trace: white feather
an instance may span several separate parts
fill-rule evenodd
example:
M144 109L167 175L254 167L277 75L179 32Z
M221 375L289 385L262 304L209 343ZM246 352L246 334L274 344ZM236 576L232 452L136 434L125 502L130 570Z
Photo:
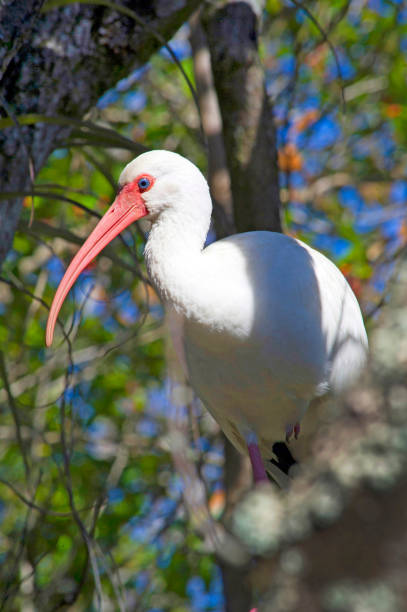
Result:
M152 226L145 252L148 273L170 314L176 349L187 370L192 386L230 439L241 450L245 450L244 437L246 431L254 432L260 441L262 452L270 458L274 442L285 438L287 427L303 419L301 439L291 447L301 455L304 437L318 424L313 421L314 410L304 417L312 401L330 391L338 392L351 385L365 364L368 342L358 303L346 280L336 266L320 253L301 242L281 234L269 232L251 232L230 237L203 248L210 221L211 203L207 183L197 168L179 155L163 151L153 151L139 157L126 167L120 179L121 183L129 182L145 171L156 178L153 188L144 195Z

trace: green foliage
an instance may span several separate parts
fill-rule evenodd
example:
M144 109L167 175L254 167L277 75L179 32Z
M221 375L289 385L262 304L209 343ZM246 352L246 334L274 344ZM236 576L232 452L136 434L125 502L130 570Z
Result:
M58 279L81 241L115 197L115 182L125 163L147 148L168 148L184 154L205 170L206 159L196 112L189 89L177 65L158 53L146 70L117 88L115 103L99 105L84 122L65 117L19 116L22 126L46 121L73 128L37 176L34 188L34 221L30 227L31 194L25 193L23 217L0 282L0 341L5 363L0 382L1 435L0 494L0 600L6 610L23 609L28 601L47 610L75 602L76 610L97 610L100 597L115 609L191 610L187 585L193 576L201 576L208 590L215 577L215 561L191 526L169 451L167 424L170 408L162 390L166 374L164 330L161 307L146 278L142 256L144 241L142 230L132 229L114 243L76 285L59 318L70 341L58 330L53 349L44 349L44 332L47 313ZM388 198L394 181L404 179L407 122L405 57L400 48L407 35L406 19L399 21L395 7L380 15L365 2L357 16L352 2L320 0L308 7L339 52L339 60L346 68L338 80L333 55L317 27L297 8L277 0L268 0L264 26L262 56L276 110L285 219L289 231L319 246L338 260L368 312L379 300L394 258L406 239L406 222L400 223L398 242L385 233L379 218L364 231L357 223L379 203L385 219L393 218ZM356 186L362 203L359 212L344 203L343 187ZM327 144L315 145L318 123L329 117L326 128ZM199 433L212 445L214 427L203 419ZM180 60L185 72L193 82L192 59ZM214 460L195 446L195 455L203 465ZM346 115L341 115L341 88L346 100ZM46 10L70 2L46 2ZM0 130L12 124L10 118L1 118ZM206 478L210 494L217 480ZM132 11L121 5L120 11L131 18ZM145 97L133 110L138 93ZM344 242L349 246L343 251L336 247Z

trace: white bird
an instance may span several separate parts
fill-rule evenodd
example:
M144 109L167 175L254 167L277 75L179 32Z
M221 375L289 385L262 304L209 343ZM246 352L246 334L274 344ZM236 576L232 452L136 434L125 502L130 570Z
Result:
M47 324L46 343L51 344L57 316L66 296L79 274L102 249L129 224L143 217L152 223L145 250L145 258L148 274L168 313L175 349L193 388L233 444L242 452L249 452L255 481L267 480L265 467L281 485L285 483L287 466L303 456L317 422L315 405L322 396L348 388L356 379L366 361L368 342L359 305L348 283L336 266L323 255L300 241L279 233L258 231L234 235L203 248L210 223L212 205L206 180L195 165L176 153L158 150L142 154L126 166L119 179L119 192L114 202L70 263L54 297ZM289 441L290 453L282 445Z

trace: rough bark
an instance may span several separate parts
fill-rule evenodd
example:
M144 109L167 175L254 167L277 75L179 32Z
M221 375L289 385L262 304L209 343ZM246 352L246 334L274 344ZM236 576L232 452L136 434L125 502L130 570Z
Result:
M2 44L0 48L0 78L2 78L10 62L15 56L23 45L28 43L34 27L39 16L39 12L45 0L26 0L24 3L19 0L6 0L0 7L0 28Z
M23 114L63 115L80 119L95 103L101 94L136 67L145 63L162 44L154 32L167 41L199 5L199 0L179 0L169 3L165 0L144 1L140 0L123 3L137 13L149 27L142 26L129 17L105 7L76 4L41 14L40 9L42 4L40 0L12 0L2 5L0 12L0 60L2 69L0 83L2 116L11 116L14 122ZM33 160L35 174L41 168L54 148L69 134L69 128L43 123L27 126L14 126L0 131L0 188L4 193L30 189L29 159ZM11 198L0 202L0 266L10 249L22 206L22 198Z
M205 20L212 62L215 84L222 116L224 139L227 160L231 178L235 224L238 231L264 230L281 231L279 190L276 139L271 104L265 90L264 73L259 61L258 48L259 16L253 8L254 2L229 2L208 15Z
M250 463L247 456L240 454L224 435L224 451L225 455L224 468L225 503L225 510L223 519L228 526L236 505L241 499L245 492L250 488L252 480L252 473ZM225 608L226 612L249 612L253 604L253 592L252 585L249 579L249 570L248 566L239 566L226 563L221 559L218 560L221 568L224 591L225 603Z
M210 54L205 33L200 20L200 13L197 12L190 21L191 31L190 39L193 57L195 80L199 104L202 126L207 144L208 164L207 176L210 187L213 204L213 218L216 234L218 239L222 238L235 232L233 216L230 176L227 164L223 138L223 128L217 95L214 86L211 65Z

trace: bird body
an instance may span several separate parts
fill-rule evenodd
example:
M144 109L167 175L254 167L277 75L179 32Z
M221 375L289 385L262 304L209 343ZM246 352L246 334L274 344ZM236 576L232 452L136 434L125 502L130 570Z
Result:
M160 279L160 267L150 263L147 254L147 267L159 292L162 285L168 287L168 278L173 278L177 299L174 303L168 295L166 308L170 313L172 335L177 352L193 388L231 441L241 451L245 450L245 432L254 431L265 454L271 459L273 443L284 439L289 428L302 420L311 401L330 391L337 392L349 386L355 380L366 359L367 341L358 303L346 280L336 266L320 253L293 238L273 232L250 232L233 236L214 243L202 250L195 259L186 254L170 272L163 271ZM301 441L292 441L291 446L296 457L295 448L303 446L304 434ZM179 301L185 282L188 286L185 291L185 302ZM154 251L154 235L148 248ZM167 244L169 252L176 245Z
M174 153L154 151L139 156L125 168L118 183L122 188L114 203L72 262L57 292L51 312L46 341L50 343L57 313L67 292L82 269L108 241L135 218L146 217L152 224L145 251L145 257L148 273L168 313L175 348L193 388L234 445L242 452L248 447L253 464L252 449L260 447L264 459L271 459L274 443L292 435L303 419L304 427L298 440L292 440L290 448L301 454L306 433L315 427L309 407L325 393L341 391L352 384L366 361L367 337L358 303L346 280L336 266L320 253L301 242L285 235L271 232L250 232L233 236L204 247L209 226L212 205L207 184L199 170L189 161Z

